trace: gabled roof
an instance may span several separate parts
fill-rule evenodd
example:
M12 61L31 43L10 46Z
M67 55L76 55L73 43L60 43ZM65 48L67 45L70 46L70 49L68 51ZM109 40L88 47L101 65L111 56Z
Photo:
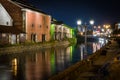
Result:
M52 24L61 25L63 24L63 21L52 21Z
M39 9L32 5L26 2L24 2L20 0L12 0L12 1L23 8L29 9L35 11L48 15L48 14Z
M15 34L26 33L12 26L8 26L0 25L0 33L8 33Z

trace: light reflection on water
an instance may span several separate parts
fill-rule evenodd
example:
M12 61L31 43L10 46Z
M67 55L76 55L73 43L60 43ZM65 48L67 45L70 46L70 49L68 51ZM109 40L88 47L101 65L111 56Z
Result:
M11 80L12 76L11 77L12 73L11 70L7 70L9 69L4 66L0 66L0 80Z
M57 73L62 71L68 67L74 64L79 61L84 59L91 54L102 47L104 45L100 43L89 43L87 44L87 48L85 48L86 46L83 44L79 44L71 46L65 46L46 49L45 48L38 51L35 51L26 53L7 55L1 55L0 58L0 66L4 66L5 67L0 67L0 80L47 80L48 78L49 77ZM87 53L85 53L85 49L87 49Z

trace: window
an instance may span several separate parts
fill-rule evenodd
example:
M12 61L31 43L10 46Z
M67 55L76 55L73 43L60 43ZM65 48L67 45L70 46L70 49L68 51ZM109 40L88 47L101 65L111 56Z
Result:
M40 25L39 27L41 28L43 26Z
M32 27L34 27L34 24L32 24Z
M45 25L46 20L44 15L43 17L43 24Z
M6 34L2 34L2 37L6 37Z
M8 23L10 22L6 22L6 25L10 24Z
M48 28L48 26L45 27Z

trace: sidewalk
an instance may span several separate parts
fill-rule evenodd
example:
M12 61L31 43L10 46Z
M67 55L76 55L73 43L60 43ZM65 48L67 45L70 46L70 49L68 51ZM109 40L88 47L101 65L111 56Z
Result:
M120 64L119 60L116 61L114 60L116 56L120 55L119 52L120 54L120 50L117 43L114 41L112 41L112 43L104 47L104 48L90 56L87 60L81 61L74 65L68 69L62 72L61 73L50 78L49 80L120 80ZM102 50L104 49L108 52L104 55L101 54L101 50ZM116 73L117 75L117 76L115 75ZM117 78L114 78L115 77Z
M120 70L119 68L114 68L112 67L116 65L117 67L117 64L115 64L114 59L120 52L120 50L117 43L114 41L113 40L112 44L108 45L107 47L106 45L107 54L105 55L99 55L99 57L97 57L94 61L94 62L91 66L92 68L88 70L87 70L84 72L79 74L77 78L75 79L78 80L120 80L120 76L119 78L120 75L116 78L118 79L112 78L117 76L112 75L116 73L114 72L113 74L113 70L110 69L116 69L114 71L118 69ZM118 73L120 74L120 72Z

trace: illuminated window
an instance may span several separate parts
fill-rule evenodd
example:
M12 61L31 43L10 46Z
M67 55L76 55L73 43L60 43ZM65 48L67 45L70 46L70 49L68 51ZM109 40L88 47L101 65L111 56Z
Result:
M118 29L120 29L120 22L118 25Z

